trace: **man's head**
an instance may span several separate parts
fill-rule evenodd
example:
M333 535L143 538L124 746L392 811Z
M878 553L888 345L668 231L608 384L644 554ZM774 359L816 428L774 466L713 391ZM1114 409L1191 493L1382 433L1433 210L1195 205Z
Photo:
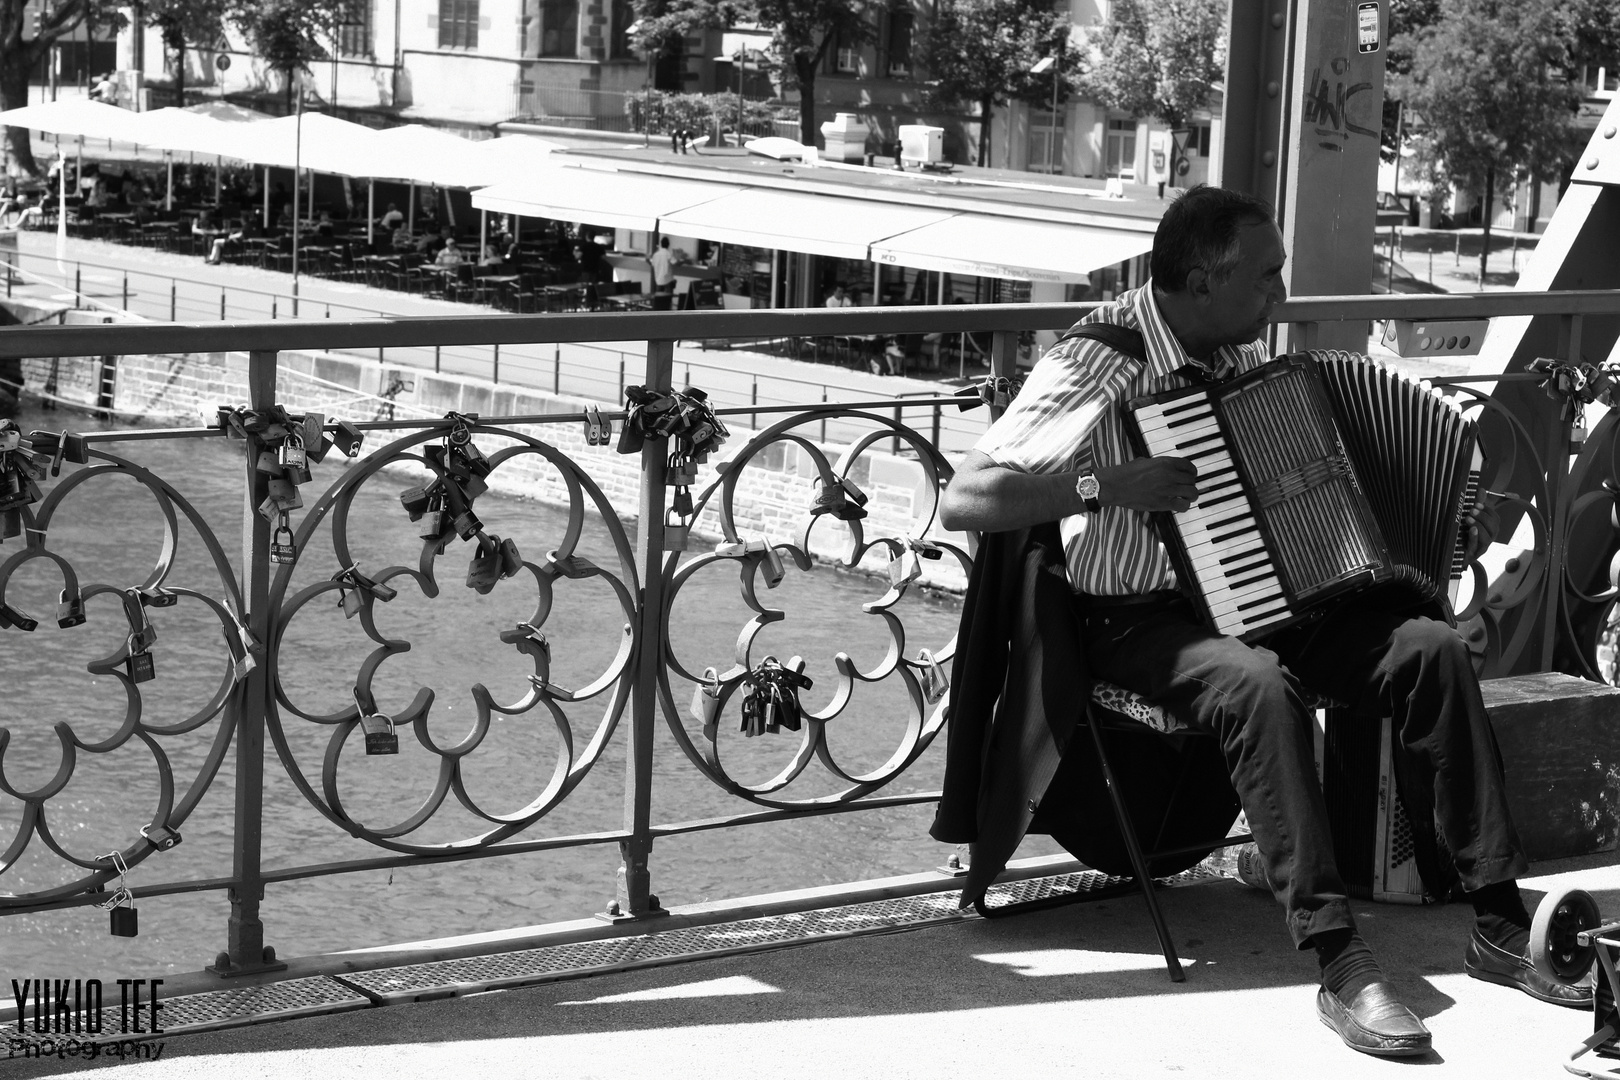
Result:
M845 285L841 284L835 285L834 296L840 299L844 299L847 295Z
M1286 256L1279 233L1265 204L1243 193L1199 185L1188 190L1168 208L1156 232L1151 258L1151 273L1156 296L1172 328L1192 356L1204 356L1219 346L1252 342L1264 331L1273 307L1287 297L1281 274Z
M665 236L660 238L659 246L663 249L670 249L670 241L669 237Z

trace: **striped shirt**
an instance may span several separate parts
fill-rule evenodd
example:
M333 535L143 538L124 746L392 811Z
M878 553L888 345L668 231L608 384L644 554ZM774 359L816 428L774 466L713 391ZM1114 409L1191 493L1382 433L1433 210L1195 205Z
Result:
M1087 315L1080 323L1107 322L1138 330L1143 334L1148 362L1145 366L1091 338L1064 340L1047 352L1031 372L1011 405L974 446L1000 465L1026 473L1085 472L1134 459L1119 404L1136 397L1191 385L1193 380L1177 371L1192 361L1159 312L1149 282ZM1128 595L1177 588L1177 580L1148 513L1105 504L1099 514L1080 513L1060 522L1072 588L1094 595ZM1222 347L1214 353L1213 373L1220 379L1265 363L1270 357L1264 343Z

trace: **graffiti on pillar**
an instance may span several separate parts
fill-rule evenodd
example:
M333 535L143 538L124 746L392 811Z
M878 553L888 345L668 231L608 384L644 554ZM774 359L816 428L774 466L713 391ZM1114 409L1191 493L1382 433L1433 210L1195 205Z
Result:
M1355 123L1349 118L1355 95L1373 89L1370 82L1345 83L1345 76L1350 66L1348 58L1336 57L1328 65L1331 78L1324 76L1322 66L1315 67L1303 98L1303 118L1305 123L1313 125L1320 139L1318 146L1331 151L1342 152L1352 135L1378 138L1378 131Z

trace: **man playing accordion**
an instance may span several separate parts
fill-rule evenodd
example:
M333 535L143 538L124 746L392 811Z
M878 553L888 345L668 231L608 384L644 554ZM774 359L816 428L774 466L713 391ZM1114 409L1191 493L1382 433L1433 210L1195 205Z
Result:
M1070 586L1076 594L1081 640L1091 674L1141 695L1217 739L1293 941L1317 954L1321 976L1317 1013L1352 1049L1390 1057L1428 1053L1431 1033L1401 1001L1358 931L1335 860L1324 797L1314 767L1312 721L1299 693L1301 685L1346 703L1361 717L1390 718L1394 735L1393 769L1403 804L1432 871L1435 847L1421 838L1439 836L1477 918L1465 950L1465 971L1556 1004L1590 1008L1590 989L1565 986L1538 974L1526 959L1530 922L1515 881L1528 869L1505 799L1501 762L1465 643L1433 607L1377 587L1340 602L1321 618L1251 644L1207 628L1183 593L1149 514L1186 511L1197 500L1197 470L1183 457L1134 455L1119 406L1130 399L1203 382L1219 383L1269 360L1262 336L1274 306L1285 299L1283 240L1265 205L1243 194L1198 185L1169 206L1154 236L1150 281L1082 320L1111 323L1141 332L1146 364L1090 337L1065 338L1043 357L1011 404L964 459L944 497L940 520L949 529L995 532L1060 520Z

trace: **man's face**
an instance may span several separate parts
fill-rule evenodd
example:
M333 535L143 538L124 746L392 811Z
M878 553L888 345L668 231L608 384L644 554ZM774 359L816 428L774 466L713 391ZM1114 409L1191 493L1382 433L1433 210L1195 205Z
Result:
M1244 227L1240 231L1240 262L1230 278L1221 283L1209 282L1206 314L1210 334L1222 344L1248 344L1261 336L1268 324L1273 308L1288 297L1282 271L1286 256L1279 230L1269 221Z

